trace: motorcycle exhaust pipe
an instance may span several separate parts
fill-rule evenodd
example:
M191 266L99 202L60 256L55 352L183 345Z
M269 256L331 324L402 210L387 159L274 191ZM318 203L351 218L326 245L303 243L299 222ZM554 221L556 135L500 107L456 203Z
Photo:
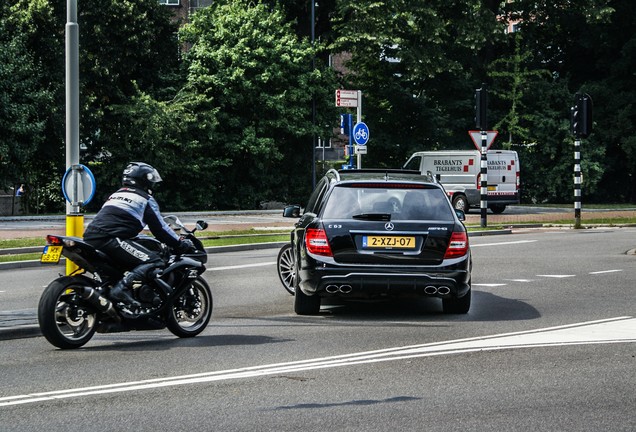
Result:
M118 322L121 322L121 319L112 304L109 300L102 296L94 289L90 287L84 287L80 295L81 297L98 310L107 314Z

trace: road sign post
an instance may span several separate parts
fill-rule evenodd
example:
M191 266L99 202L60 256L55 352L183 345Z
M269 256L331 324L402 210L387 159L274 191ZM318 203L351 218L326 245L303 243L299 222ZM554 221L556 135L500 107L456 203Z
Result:
M571 109L571 131L575 138L574 145L574 200L575 228L581 228L582 189L581 158L581 138L586 138L592 133L592 98L587 94L577 94L575 96L575 102Z
M475 90L475 119L476 127L480 130L481 140L481 198L480 202L481 216L481 227L483 228L487 227L487 171L488 173L487 164L488 138L487 127L487 110L488 92L485 84L482 84L481 88Z
M369 129L367 125L363 122L359 122L353 127L352 134L353 138L358 147L365 147L364 153L361 151L356 151L357 157L357 168L361 170L361 155L366 153L366 145L369 139Z
M335 106L337 107L356 108L356 125L361 123L362 111L362 94L360 90L351 90L335 89ZM357 166L359 170L361 167L361 156L362 152L354 151L352 122L350 114L341 114L341 130L344 129L348 130L349 140L349 149L348 147L349 162L347 165L343 165L343 168L349 169L353 169L353 155L357 154ZM346 125L342 123L348 122Z

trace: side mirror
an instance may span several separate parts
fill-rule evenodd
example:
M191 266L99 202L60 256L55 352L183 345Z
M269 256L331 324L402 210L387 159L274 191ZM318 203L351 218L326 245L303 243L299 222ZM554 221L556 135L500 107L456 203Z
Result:
M203 220L200 220L196 222L196 229L200 231L207 229L208 225L208 223L207 222Z
M301 207L298 205L292 205L290 206L286 206L283 210L283 217L294 218L298 218L300 217L300 213Z
M463 210L455 209L455 212L459 220L463 222L464 221L466 220L465 212Z

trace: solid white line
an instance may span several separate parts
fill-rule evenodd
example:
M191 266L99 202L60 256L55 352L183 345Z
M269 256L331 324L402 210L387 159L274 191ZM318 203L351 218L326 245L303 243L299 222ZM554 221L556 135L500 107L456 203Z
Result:
M494 287L505 286L508 284L502 283L472 283L472 286L490 287Z
M312 370L443 355L519 348L636 342L636 319L631 317L620 317L527 331L515 332L483 337L478 337L408 346L297 361L172 377L63 390L4 397L0 397L0 407L6 406L103 394L134 391L164 387L270 375Z
M227 266L219 267L207 268L208 271L214 271L229 270L246 268L255 267L267 266L276 264L276 262L264 262L262 263L257 263L240 265L232 266Z
M616 269L614 270L609 270L601 271L591 272L588 274L593 275L600 274L611 273L624 271L621 269Z
M521 244L537 242L539 240L523 240L519 241L501 242L494 243L476 244L471 244L471 248L485 246L491 246L510 245Z
M549 275L545 274L547 275L535 275L538 277L557 278L568 278L577 276L575 275Z

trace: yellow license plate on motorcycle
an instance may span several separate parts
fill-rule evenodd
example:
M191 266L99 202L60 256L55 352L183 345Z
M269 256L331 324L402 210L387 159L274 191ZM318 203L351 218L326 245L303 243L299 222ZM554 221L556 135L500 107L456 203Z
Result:
M389 249L396 248L407 249L411 249L415 248L415 237L407 236L363 236L363 248L378 248Z
M44 249L40 259L40 263L46 263L55 264L59 263L62 252L63 246L57 246L47 245Z

